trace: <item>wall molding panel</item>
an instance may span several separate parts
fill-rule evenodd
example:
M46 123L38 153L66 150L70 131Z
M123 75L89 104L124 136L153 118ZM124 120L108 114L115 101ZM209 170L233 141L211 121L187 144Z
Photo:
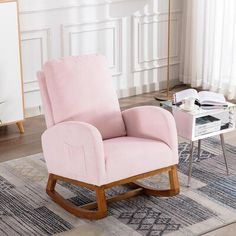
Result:
M45 29L33 30L25 31L21 32L22 57L23 69L23 76L24 80L23 85L24 85L25 103L25 107L30 107L41 104L38 82L36 76L36 72L41 69L44 63L49 59L50 55L50 28ZM34 100L37 101L35 104Z
M23 70L24 84L24 92L26 93L31 92L37 90L39 90L38 84L35 73L35 69L40 70L45 62L49 59L50 49L49 38L50 33L50 29L39 29L41 30L37 30L25 31L21 32L22 50L23 64L24 72ZM31 46L33 50L29 50Z
M164 12L163 13L157 12L158 13L139 15L134 15L132 18L132 34L133 50L132 54L133 72L139 72L147 70L152 70L156 68L165 67L167 66L167 43L163 45L163 42L167 42L168 13ZM179 64L179 49L180 33L179 35L181 20L181 10L177 10L172 12L171 21L172 32L171 39L171 47L170 64L173 65ZM163 30L160 33L159 29Z
M101 53L107 57L110 68L113 76L120 76L122 73L122 44L122 28L123 22L122 18L117 20L108 20L93 22L87 22L78 24L68 25L62 25L62 50L63 56L67 56L85 54Z

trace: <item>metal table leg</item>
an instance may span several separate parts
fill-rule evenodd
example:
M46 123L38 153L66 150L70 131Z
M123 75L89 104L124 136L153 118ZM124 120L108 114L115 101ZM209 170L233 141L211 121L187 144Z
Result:
M227 160L226 156L225 143L223 134L220 134L221 143L223 154L224 159L225 163L226 171L227 171L227 175L229 175L229 172Z
M201 139L199 139L198 142L198 157L197 161L201 160L200 159L201 145Z
M190 184L192 172L192 167L193 157L194 143L192 140L190 143L190 149L189 164L189 171L188 178L187 187L190 187Z

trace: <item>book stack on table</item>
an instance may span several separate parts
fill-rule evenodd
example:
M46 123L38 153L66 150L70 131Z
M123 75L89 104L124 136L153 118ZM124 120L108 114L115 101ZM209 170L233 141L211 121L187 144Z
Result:
M199 136L210 133L220 131L221 129L221 120L213 116L208 115L206 116L196 118L195 133L196 138L198 136Z

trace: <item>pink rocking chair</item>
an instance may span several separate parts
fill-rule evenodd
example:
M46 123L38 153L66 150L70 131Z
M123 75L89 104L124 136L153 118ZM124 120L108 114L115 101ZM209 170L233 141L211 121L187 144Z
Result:
M47 129L42 136L43 151L49 174L48 182L46 190L49 196L58 204L66 210L79 217L90 219L99 219L107 216L107 203L118 201L141 194L160 196L173 196L179 194L179 186L176 165L178 161L178 146L175 122L171 113L159 107L149 106L137 107L121 112L116 94L112 84L112 79L104 57L100 55L87 55L76 57L69 57L58 60L53 60L46 63L38 75L47 126ZM96 202L77 207L60 195L55 189L58 180L81 186L96 191ZM167 171L169 175L170 187L166 190L156 190L134 181L158 174ZM106 199L105 190L114 186L130 183L132 191Z

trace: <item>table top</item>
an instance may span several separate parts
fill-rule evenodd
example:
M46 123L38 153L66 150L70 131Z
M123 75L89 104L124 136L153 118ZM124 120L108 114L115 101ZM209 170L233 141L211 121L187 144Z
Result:
M182 112L186 113L192 116L198 116L210 114L214 114L225 111L230 110L234 110L236 108L236 104L235 104L228 102L228 107L222 108L204 109L196 105L196 108L192 111L187 111L183 109L179 106L173 105L171 100L167 100L169 101L164 101L160 103L163 108L171 108L179 111Z

